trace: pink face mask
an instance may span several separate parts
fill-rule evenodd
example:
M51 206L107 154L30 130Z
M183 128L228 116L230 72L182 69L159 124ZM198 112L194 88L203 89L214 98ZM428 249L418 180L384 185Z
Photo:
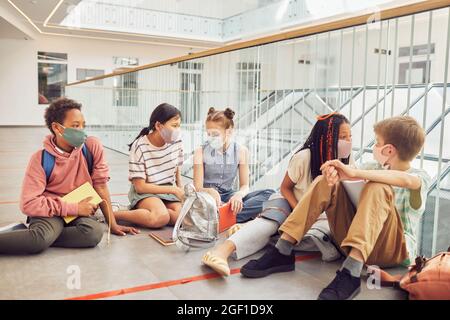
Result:
M352 149L352 142L350 141L338 139L338 159L345 159L349 157L351 153Z
M374 146L373 149L373 156L376 161L382 166L384 167L389 159L391 157L388 155L383 155L383 151L385 148L391 146L389 145L385 145L381 147Z

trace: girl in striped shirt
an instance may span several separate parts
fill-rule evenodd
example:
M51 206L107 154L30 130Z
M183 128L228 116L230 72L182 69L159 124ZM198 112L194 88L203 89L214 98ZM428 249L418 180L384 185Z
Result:
M184 193L181 182L181 168L183 161L183 151L180 136L181 114L179 110L170 104L164 103L156 107L151 115L149 126L142 129L140 133L130 145L129 166L129 179L132 183L129 191L130 209L138 209L131 212L116 212L116 218L149 228L159 228L168 224L173 225L176 221L179 214Z

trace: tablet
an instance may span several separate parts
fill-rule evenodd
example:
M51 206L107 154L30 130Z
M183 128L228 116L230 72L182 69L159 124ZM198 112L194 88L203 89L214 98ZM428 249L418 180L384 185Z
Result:
M367 182L364 180L344 180L346 181L341 181L351 201L355 208L359 207L358 206L362 190Z

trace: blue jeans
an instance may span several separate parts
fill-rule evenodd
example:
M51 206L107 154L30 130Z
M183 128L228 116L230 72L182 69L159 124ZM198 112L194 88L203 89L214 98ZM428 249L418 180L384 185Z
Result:
M243 199L243 208L241 212L237 216L237 222L242 223L253 219L259 215L262 211L263 203L268 200L271 195L276 191L272 189L261 189L263 190L258 190L248 193ZM235 190L229 190L217 189L221 197L222 202L225 203L229 201L231 197L235 194Z

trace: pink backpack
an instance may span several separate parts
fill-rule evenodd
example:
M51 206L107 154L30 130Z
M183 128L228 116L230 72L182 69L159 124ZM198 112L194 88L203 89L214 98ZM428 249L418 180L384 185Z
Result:
M410 300L450 300L450 247L447 252L440 253L429 259L422 257L417 257L415 260L415 264L409 267L409 271L402 276L394 276L380 269L381 285L384 286L391 286L399 288L408 292Z

